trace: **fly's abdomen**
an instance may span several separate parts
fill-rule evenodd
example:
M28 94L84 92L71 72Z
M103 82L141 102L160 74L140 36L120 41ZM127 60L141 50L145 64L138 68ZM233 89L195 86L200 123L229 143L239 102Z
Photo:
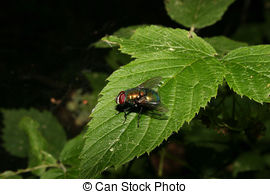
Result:
M149 89L145 88L147 89L144 89L146 94L146 100L150 103L155 104L159 104L160 102L160 98L158 94L158 93L153 90Z

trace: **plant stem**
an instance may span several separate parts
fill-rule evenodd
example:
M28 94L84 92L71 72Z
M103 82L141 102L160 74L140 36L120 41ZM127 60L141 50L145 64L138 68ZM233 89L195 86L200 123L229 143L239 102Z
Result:
M192 34L195 30L195 27L193 25L190 29L189 34L189 38L193 38Z
M3 177L7 177L17 175L24 173L30 172L36 170L40 169L45 168L53 167L60 168L64 171L65 174L66 170L65 166L61 163L59 164L44 164L37 166L29 168L24 169L20 169L9 175L5 175L5 172L1 173L0 174L0 178L1 176Z
M232 120L235 121L235 107L236 99L235 101L235 96L233 93L233 100L232 113Z
M160 177L162 177L163 173L164 160L166 152L165 153L165 149L164 147L161 151L160 162L159 161L158 175Z

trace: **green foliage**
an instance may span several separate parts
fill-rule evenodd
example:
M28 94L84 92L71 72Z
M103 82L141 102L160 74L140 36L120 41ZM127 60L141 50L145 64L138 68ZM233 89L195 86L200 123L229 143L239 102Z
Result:
M72 179L79 178L79 171L78 169L70 168L66 170L68 171L64 172L62 169L58 168L54 168L50 169L44 173L42 174L40 178L43 179Z
M29 161L29 167L32 167L41 165L56 164L56 159L49 153L47 149L49 144L48 143L42 136L39 130L37 129L41 127L40 124L29 117L23 117L19 123L19 128L21 128L27 134L29 141L29 157L28 155ZM45 171L45 167L32 172L38 175L40 175Z
M82 155L82 164L81 168L83 177L93 177L106 168L110 166L118 166L145 152L149 152L157 146L173 132L178 130L185 121L190 121L199 110L206 105L210 98L216 95L217 89L223 78L223 67L215 57L216 54L214 49L202 39L193 34L193 38L189 39L189 33L183 30L166 28L155 26L139 28L130 39L121 39L113 36L108 38L109 43L116 43L120 44L122 52L130 54L137 59L112 74L108 79L110 82L101 92L102 96L94 111L91 115L93 118L90 123L89 128L86 134L86 140ZM114 100L119 91L134 87L146 80L156 76L162 76L164 83L159 90L163 102L169 109L169 120L159 120L143 115L141 119L141 125L138 129L136 126L136 114L130 114L125 124L123 124L123 114L116 115Z
M263 159L260 155L259 153L253 152L246 152L242 154L235 160L235 161L233 165L233 174L235 177L238 173L243 172L251 171L262 170L264 167L264 163L262 159Z
M60 161L65 164L68 165L79 167L80 160L78 159L81 151L84 144L83 133L81 133L81 134L70 140L65 144L65 146L62 151L60 155Z
M11 171L5 171L5 172L0 174L0 179L21 179L22 177L21 176L16 174L15 172Z
M129 38L133 35L137 28L142 27L147 25L132 25L134 26L130 26L121 28L112 34L115 36L121 38ZM105 42L101 40L98 41L94 43L89 46L93 46L97 48L109 48L117 46L115 45L108 44L108 42Z
M55 168L51 168L53 169L50 169L44 173L42 174L40 178L43 179L61 179L66 178L65 175L65 174L62 169Z
M120 45L120 49L123 53L132 55L135 59L134 61L116 71L108 78L109 82L107 86L102 90L99 102L94 111L91 115L93 118L89 124L89 128L85 136L86 138L85 145L81 154L82 159L81 168L83 177L95 177L102 171L111 166L118 167L135 157L151 151L174 132L178 131L185 121L189 122L199 110L201 107L205 107L207 103L212 97L216 96L218 85L222 83L224 76L230 87L234 89L238 94L245 95L259 102L269 102L269 58L269 46L245 47L246 43L239 43L223 37L208 38L207 40L216 48L220 55L219 60L215 57L217 54L214 48L193 33L178 29L173 29L155 26L138 28L131 38L120 38L115 36L111 36L104 39L108 44L116 44ZM116 115L115 104L114 99L117 95L119 91L135 87L150 77L163 76L163 85L158 89L163 103L169 108L168 116L169 120L158 120L145 115L142 116L140 128L136 128L136 121L137 117L135 113L130 114L126 123L122 124L123 114ZM215 148L220 150L227 149L225 145L220 144L220 146ZM206 134L205 137L214 138L215 134ZM207 146L215 147L211 143ZM227 141L222 138L223 144ZM224 60L221 55L225 55Z
M107 64L114 70L118 69L120 66L126 64L131 61L131 59L129 55L124 54L119 51L116 44L111 44L101 39L101 40L98 41L90 45L90 47L94 46L96 48L112 48L109 52L105 59ZM133 35L137 28L142 27L147 25L133 25L135 26L130 26L121 28L115 32L112 34L120 38L129 38ZM91 82L93 81L89 80L91 84ZM99 82L101 83L103 83L103 81ZM89 77L87 74L86 77ZM99 83L98 82L94 82L97 83Z
M259 45L257 46L253 46L240 48L232 51L227 54L224 58L224 64L227 70L226 75L226 80L231 88L237 93L241 95L245 95L250 98L260 103L265 102L270 102L270 45Z
M166 9L170 17L175 21L187 27L189 27L202 28L213 24L219 20L220 20L222 16L227 9L230 4L234 2L234 0L214 0L216 1L210 0L165 0Z
M20 121L23 117L27 116L38 122L40 126L38 130L39 130L43 137L49 142L47 150L56 158L59 156L60 152L66 141L66 136L64 131L62 127L57 120L51 113L47 111L39 112L38 110L32 109L28 110L21 109L17 110L1 110L4 116L4 120L3 137L4 143L3 145L8 152L15 156L22 157L26 157L28 153L28 140L27 136L23 130L19 126Z
M117 47L113 47L109 52L109 54L107 55L105 59L107 64L114 70L116 70L121 66L125 64L127 64L131 61L131 57L128 55L124 54L119 51Z
M55 179L70 178L68 179L75 178L79 178L79 165L80 163L79 156L84 144L84 140L83 137L84 133L79 134L79 135L72 139L67 142L61 152L59 159L61 163L62 163L64 167L65 165L64 170L60 168L52 168L42 174L40 178L45 179Z
M205 38L203 39L206 41L214 47L218 54L222 56L226 54L230 51L240 47L248 46L248 44L247 43L235 41L228 38L224 36L215 36L217 37Z
M184 169L191 178L240 177L246 173L257 173L257 177L263 177L269 172L270 162L270 152L269 148L270 134L269 106L270 98L270 45L249 46L240 40L253 44L261 43L269 37L269 11L265 13L266 23L242 24L235 33L232 40L224 36L219 36L202 39L194 33L194 29L208 26L217 22L234 0L166 0L165 5L169 16L175 21L187 27L191 27L190 31L151 25L139 25L125 27L91 45L97 48L112 48L104 59L114 72L108 79L108 74L86 71L82 72L92 89L88 92L79 89L72 93L66 107L73 117L76 125L82 126L90 120L87 131L66 142L66 137L62 127L51 113L47 111L41 112L34 109L26 110L2 110L4 121L3 137L5 149L14 156L27 157L29 167L15 171L8 170L0 174L0 178L22 178L21 173L32 172L31 176L42 178L121 178L126 177L135 178L156 178L155 173L166 178L166 170L175 172ZM147 80L159 76L163 78L157 90L163 104L168 108L167 119L159 119L146 114L141 115L140 127L137 127L138 113L130 113L124 123L124 113L117 114L115 98L120 91L135 87ZM161 143L171 137L165 145ZM106 77L109 82L105 87ZM152 151L159 146L163 148ZM104 170L108 173L101 174ZM180 135L176 134L180 130Z

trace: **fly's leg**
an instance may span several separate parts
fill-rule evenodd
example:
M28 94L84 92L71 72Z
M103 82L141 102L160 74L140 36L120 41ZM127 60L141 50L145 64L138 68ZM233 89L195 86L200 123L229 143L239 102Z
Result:
M124 120L123 125L126 121L128 113L124 111Z
M139 120L140 120L143 107L140 107L140 110L138 114L137 126L139 129Z
M132 109L128 108L123 111L124 113L124 120L123 125L126 121L128 113L129 114L130 114L131 110Z

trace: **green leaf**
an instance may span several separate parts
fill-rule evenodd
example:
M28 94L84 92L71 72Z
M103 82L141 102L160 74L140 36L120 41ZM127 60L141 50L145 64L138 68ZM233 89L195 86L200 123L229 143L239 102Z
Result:
M122 52L130 54L137 59L116 71L108 78L109 82L106 87L102 90L100 99L92 114L92 119L85 137L85 145L81 155L82 159L81 165L82 177L94 177L108 167L113 166L117 167L144 153L152 150L170 136L174 132L178 131L185 121L189 122L195 115L199 111L200 107L205 107L211 97L216 96L218 85L222 83L223 77L223 67L215 57L216 53L214 49L206 42L192 33L193 38L189 38L190 33L184 30L167 28L155 26L151 26L137 29L135 34L129 39L121 39L113 36L108 38L108 41L119 44ZM167 105L169 120L159 120L142 114L140 121L140 127L137 129L137 116L135 112L128 115L127 121L123 124L124 117L123 113L117 115L115 108L115 98L120 91L135 87L147 80L157 76L163 76L163 85L159 88L159 92L162 103Z
M202 28L213 24L220 20L225 11L227 10L228 6L234 2L234 0L165 0L166 9L170 17L175 21L187 27L189 27Z
M63 170L58 168L53 168L51 169L50 169L45 172L41 175L40 179L59 179L64 178L65 175L64 174Z
M79 161L80 163L79 156L84 144L83 133L80 134L74 138L68 141L62 151L60 155L60 161L65 164L76 166L79 166Z
M236 176L239 172L254 171L258 170L262 170L264 167L263 157L261 157L259 153L253 152L246 152L242 154L235 160L235 161L233 165L233 175Z
M131 57L129 55L121 53L118 49L119 48L115 47L111 49L108 54L105 58L106 62L113 70L117 70L121 66L130 62L131 61Z
M9 171L4 171L4 172L0 174L0 179L21 179L22 177L21 176L16 174L16 172L8 170Z
M75 179L79 177L79 170L74 168L68 168L66 172L65 173L62 169L58 168L53 168L51 169L50 169L41 175L43 176L39 177L42 179Z
M219 55L224 55L228 53L230 51L240 47L248 46L248 44L247 43L235 41L228 38L224 36L215 36L217 37L205 38L203 39L213 46Z
M212 128L208 128L199 121L197 120L192 120L189 125L183 127L182 132L183 130L183 135L185 135L184 142L187 144L193 144L199 147L202 147L211 148L219 152L229 149L229 137L223 134L222 133L222 129L219 133L219 131Z
M31 167L42 165L56 164L56 159L45 149L48 148L48 143L43 137L38 129L40 126L40 124L29 117L23 117L20 122L19 125L20 128L25 131L28 137L29 141L29 147L30 145L29 152L29 162L28 166ZM34 171L35 174L40 175L45 171L46 167L42 168Z
M22 157L26 157L28 153L28 139L26 135L18 126L19 122L24 116L28 116L32 118L37 121L40 125L39 129L43 137L49 142L48 149L53 156L57 158L59 155L66 141L66 136L64 131L62 127L54 116L50 112L46 111L41 112L37 110L33 109L27 110L23 109L13 110L7 110L5 109L1 111L4 117L3 124L4 122L3 134L4 148L11 154L15 156Z
M260 45L254 46L240 48L232 51L227 54L224 58L224 63L227 71L226 74L226 80L231 88L237 93L241 95L244 95L260 103L265 102L270 102L270 45Z
M146 25L132 25L134 26L130 26L121 28L113 33L113 35L118 37L121 38L129 38L133 35L137 28L145 26ZM90 45L90 47L93 46L97 48L109 48L117 46L118 45L112 45L109 43L105 41L101 40L98 41Z

